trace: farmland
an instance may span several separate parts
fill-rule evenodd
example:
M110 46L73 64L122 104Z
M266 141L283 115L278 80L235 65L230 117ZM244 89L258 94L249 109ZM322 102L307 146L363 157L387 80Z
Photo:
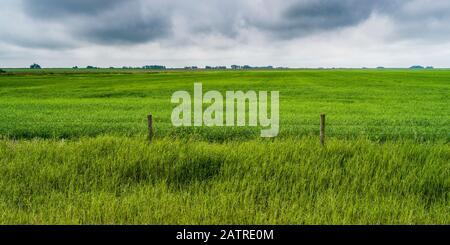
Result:
M183 224L410 224L450 224L450 106L450 70L263 70L241 71L155 71L110 69L90 71L66 69L18 70L5 69L6 73L0 76L0 223L28 223ZM280 91L280 135L274 139L261 139L258 127L172 127L170 116L175 105L170 103L172 93L179 90L193 91L193 82L202 82L204 90ZM321 147L317 138L320 112L327 114L326 147ZM149 113L154 116L155 140L148 144L146 117Z

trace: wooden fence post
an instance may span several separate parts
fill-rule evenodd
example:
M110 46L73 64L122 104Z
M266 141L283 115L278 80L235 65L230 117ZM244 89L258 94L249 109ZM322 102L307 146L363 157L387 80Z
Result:
M150 114L147 116L148 120L148 134L149 142L151 142L153 137L153 126L152 115Z
M325 143L325 114L321 114L320 117L320 142L323 147Z

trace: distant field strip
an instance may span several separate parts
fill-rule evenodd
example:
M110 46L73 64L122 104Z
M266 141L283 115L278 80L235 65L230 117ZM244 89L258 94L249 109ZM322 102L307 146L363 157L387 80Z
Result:
M175 105L170 103L170 97L173 92L179 90L193 91L193 82L202 82L204 90L216 90L223 92L230 90L280 91L280 137L314 135L318 135L319 113L327 114L327 135L342 138L352 138L362 136L380 140L391 139L443 140L450 141L449 127L450 123L450 70L296 70L274 71L200 71L196 72L178 71L144 73L137 71L122 74L125 70L80 74L76 71L55 69L42 72L0 75L0 135L10 138L70 138L83 136L110 135L144 135L146 131L146 115L150 113L154 115L156 136L187 136L210 140L219 140L239 138L257 138L261 129L248 127L225 128L175 128L171 125L170 114Z

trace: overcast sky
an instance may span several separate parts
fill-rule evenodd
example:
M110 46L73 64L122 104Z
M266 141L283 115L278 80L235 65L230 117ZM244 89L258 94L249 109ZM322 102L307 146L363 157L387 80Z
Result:
M239 0L39 0L2 0L0 10L0 67L25 67L36 61L44 67L64 67L93 65L102 67L117 66L137 66L159 64L171 67L243 64L258 66L267 65L297 67L408 67L412 65L431 65L437 67L450 67L450 1L446 0Z

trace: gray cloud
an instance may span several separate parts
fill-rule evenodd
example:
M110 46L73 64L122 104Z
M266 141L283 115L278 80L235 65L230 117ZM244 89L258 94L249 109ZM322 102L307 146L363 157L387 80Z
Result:
M218 34L228 38L237 38L241 33L251 29L255 29L269 37L275 37L279 39L293 38L306 36L319 32L330 31L355 25L369 18L373 11L390 5L394 1L382 0L375 1L367 0L304 0L296 1L290 0L281 2L277 1L265 0L258 2L233 0L225 1L212 0L191 2L179 0L131 0L127 1L113 0L43 0L39 1L31 0L23 0L25 11L31 16L40 20L63 22L68 32L76 38L100 44L123 44L144 43L165 38L172 32L174 20L182 20L177 29L195 35L214 35ZM191 39L188 37L179 37L182 45L182 40Z
M310 52L323 52L322 61L334 65L336 60L348 62L343 56L353 52L355 59L373 53L374 60L383 56L383 50L389 50L384 57L405 46L408 54L397 54L403 62L414 53L415 57L434 57L441 62L446 61L445 56L441 55L443 49L432 51L426 49L437 45L444 46L450 39L450 2L445 0L272 0L129 0L2 0L0 11L0 42L11 47L17 47L25 58L28 51L31 57L45 57L49 60L55 60L59 52L65 55L73 55L67 60L103 57L113 53L120 62L132 56L144 61L150 54L159 62L169 57L174 62L190 60L229 60L237 57L234 63L244 59L249 64L253 58L257 62L276 60L282 60L283 54L288 62L300 62L298 56L309 54L309 59L319 65L317 56ZM394 56L387 60L396 60Z
M191 38L179 34L184 32L190 35L214 35L218 34L228 38L238 38L241 34L253 29L270 38L285 39L304 37L318 33L339 30L357 25L367 20L374 13L387 16L395 22L395 27L398 32L394 38L411 37L420 37L424 30L431 36L446 36L438 30L446 27L450 19L450 5L444 1L437 0L432 3L422 0L403 1L399 0L288 0L284 1L262 0L257 2L249 0L231 0L227 1L211 0L202 0L193 2L180 0L68 0L23 0L23 10L35 21L56 22L63 24L68 35L72 35L73 39L107 45L114 44L137 44L166 38L173 34L172 39L178 39L181 45L183 41ZM31 43L28 39L22 43ZM174 28L178 33L171 33ZM173 25L178 19L177 26ZM49 46L37 44L44 47Z
M86 39L93 42L103 44L127 44L142 43L166 36L170 27L168 23L165 19L158 17L150 17L148 18L138 18L122 19L111 22L101 23L96 23L88 28L77 30L84 35L82 36Z
M415 1L387 0L287 0L283 1L263 0L257 2L250 0L230 0L226 1L212 0L201 0L193 2L180 0L79 0L22 0L25 13L37 21L56 22L63 24L68 35L72 35L74 40L105 45L124 44L137 44L160 40L173 36L165 41L183 45L191 40L193 35L221 35L227 38L236 39L251 29L255 30L269 38L280 40L304 37L318 33L339 30L357 25L367 20L375 12L390 16L394 20L402 24L398 29L406 36L410 33L414 33L415 27L401 21L411 22L411 15L403 7ZM433 12L446 20L446 11ZM421 22L419 26L431 27ZM428 15L421 18L427 20ZM178 33L172 33L175 28ZM49 46L36 44L43 47Z
M394 24L394 32L393 39L416 40L440 42L447 41L450 37L450 2L445 0L428 1L418 0L405 1L400 7L388 9L384 12L387 16L389 16Z
M356 25L368 19L374 11L378 11L393 5L395 1L388 1L380 0L376 1L368 0L308 0L304 1L293 1L280 11L278 18L272 19L267 19L263 16L255 19L249 19L249 22L256 27L268 32L274 36L281 38L290 38L306 36L319 32L335 30Z
M367 3L367 1L361 1L349 0L345 1L339 0L326 1L322 0L323 1L315 1L304 4L297 4L287 9L284 14L284 18L289 22L286 23L288 29L300 29L303 31L308 31L316 29L319 30L324 30L347 26L356 24L368 18L373 9L373 4Z
M126 1L116 0L43 0L39 1L29 0L24 0L25 11L38 20L43 21L57 21L61 23L65 26L65 30L76 39L105 45L114 44L136 44L143 43L167 36L171 29L169 16L167 16L161 4L149 5L148 1L130 0Z
M32 0L23 0L23 4L26 11L30 14L35 17L46 18L65 17L68 15L95 15L114 7L121 2L125 2L120 0L38 0L40 1Z

